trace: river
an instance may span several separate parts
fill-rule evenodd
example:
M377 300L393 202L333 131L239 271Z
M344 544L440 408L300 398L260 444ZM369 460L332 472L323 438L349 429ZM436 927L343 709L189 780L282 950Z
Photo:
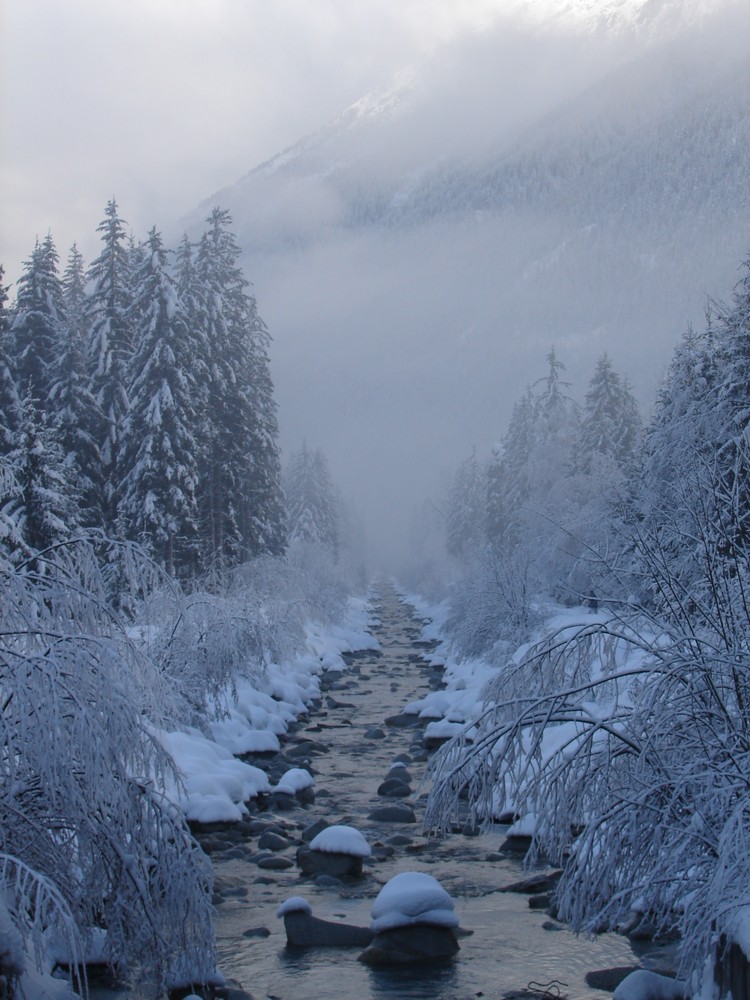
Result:
M472 831L429 840L422 836L420 822L427 790L419 786L424 768L421 726L388 725L385 720L400 714L408 702L418 699L440 683L440 672L422 659L421 625L393 591L383 586L373 605L379 624L373 627L382 651L356 654L346 672L325 674L322 705L298 726L284 746L284 760L262 762L275 776L291 763L308 767L314 773L316 798L312 805L255 813L250 838L222 841L220 833L202 838L211 855L215 870L219 969L237 988L236 996L249 995L256 1000L364 1000L381 997L456 1000L496 998L549 985L549 996L565 995L572 1000L607 997L606 993L588 986L585 977L589 971L626 966L663 967L669 955L652 945L637 955L628 939L611 933L587 940L576 936L541 910L530 908L527 896L499 891L527 874L520 859L498 854L505 828L499 826L477 836ZM292 949L287 946L283 923L275 914L280 903L291 896L305 896L317 917L360 925L369 925L371 903L381 888L396 873L415 870L435 876L454 899L462 933L456 959L443 967L397 971L373 970L357 961L358 949ZM295 865L279 871L257 866L270 852L258 850L258 836L273 831L288 842L273 857L294 860L302 831L319 819L357 827L374 849L361 877L340 888L319 887ZM396 801L378 796L378 788L397 756L408 753L413 795L407 800L417 815L417 824L381 823L368 818L373 809ZM100 991L95 998L102 1000L135 995Z

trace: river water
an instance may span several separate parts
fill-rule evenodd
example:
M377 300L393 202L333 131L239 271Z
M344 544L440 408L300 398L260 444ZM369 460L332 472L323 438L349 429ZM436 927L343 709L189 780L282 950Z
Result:
M440 683L440 673L422 659L421 626L393 592L384 587L374 603L381 652L357 654L346 673L325 675L323 703L296 731L284 751L296 750L295 764L309 767L316 779L316 803L281 812L267 811L255 816L257 835L223 850L212 847L216 886L219 968L227 978L256 1000L367 1000L381 997L450 1000L503 997L513 992L549 986L550 994L603 1000L608 994L586 985L588 971L641 964L658 970L668 959L656 948L636 956L628 939L609 934L590 939L578 938L542 910L530 909L527 896L498 891L526 875L521 859L498 856L505 827L475 836L456 833L444 838L424 839L420 824L426 791L419 785L425 762L408 763L414 793L408 801L417 815L417 824L379 823L367 818L373 809L396 801L379 797L376 791L398 754L422 757L422 728L387 725L385 720L402 712L404 706ZM306 897L317 917L368 926L372 902L382 886L398 872L425 871L438 879L454 899L462 933L459 954L446 966L400 972L373 970L357 961L358 949L293 949L287 946L283 923L275 915L278 905L293 894ZM361 877L340 888L319 887L295 865L281 871L260 869L257 837L263 828L278 832L290 843L275 856L294 859L302 830L320 818L357 827L375 850Z

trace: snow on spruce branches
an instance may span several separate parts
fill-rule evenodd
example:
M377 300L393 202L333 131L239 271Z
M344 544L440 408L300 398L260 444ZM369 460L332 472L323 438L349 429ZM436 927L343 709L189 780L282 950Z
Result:
M183 579L203 573L216 561L232 567L255 555L282 553L285 546L285 512L281 489L277 418L267 351L270 338L238 264L239 252L228 213L215 208L197 245L184 238L174 263L154 227L143 244L129 238L115 202L111 200L99 228L102 250L87 270L74 244L62 277L52 236L35 245L19 283L15 302L8 308L6 287L0 292L0 460L11 468L21 492L0 498L6 515L16 522L20 557L74 534L79 526L140 543L168 573ZM48 517L40 519L34 506L42 493Z

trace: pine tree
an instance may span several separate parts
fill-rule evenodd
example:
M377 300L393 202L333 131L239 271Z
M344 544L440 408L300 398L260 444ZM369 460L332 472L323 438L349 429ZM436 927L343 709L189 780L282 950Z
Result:
M243 502L240 507L241 526L244 555L250 557L262 554L282 555L286 547L287 537L286 515L281 479L281 462L278 444L278 425L268 353L269 337L267 330L257 313L255 299L251 298L247 325L246 366L243 390L250 419L250 432L248 438L248 452L251 459L246 468ZM338 549L338 540L331 543L334 551ZM326 469L321 475L327 475Z
M305 441L300 450L291 457L285 476L285 488L289 544L311 544L328 550L337 558L340 538L339 523L339 502L329 471L326 457L320 449L310 451Z
M97 229L101 235L103 249L89 268L88 279L92 287L86 302L84 317L87 333L91 393L102 418L95 437L101 458L99 479L96 484L102 523L109 533L113 530L116 518L115 485L120 478L119 452L122 427L129 408L126 385L128 364L132 355L133 337L131 325L130 260L125 243L126 236L123 221L118 217L116 201L108 202L104 219Z
M8 455L16 445L20 413L20 405L11 347L10 323L6 307L8 286L3 285L4 269L0 264L0 458Z
M586 395L583 415L574 457L576 472L590 473L594 457L610 461L623 473L631 467L640 441L641 423L638 405L627 383L614 370L608 357L605 353L598 361Z
M70 537L77 528L77 498L63 462L63 457L54 433L47 425L45 414L36 401L26 396L22 403L21 424L17 449L11 456L18 487L14 517L26 551L30 553L39 552Z
M64 313L62 288L58 273L58 256L52 239L49 234L41 243L37 242L31 256L25 265L25 270L18 283L18 291L12 327L19 391L29 396L38 408L45 408L48 402Z
M487 473L487 521L488 541L497 548L510 544L517 537L517 521L519 512L528 500L530 489L527 465L533 442L536 405L531 388L527 387L523 396L514 405L508 429L499 447L495 448Z
M446 515L447 552L458 559L465 560L478 553L484 544L486 533L486 475L474 452L461 465L455 474L448 499Z
M714 425L717 438L717 458L719 473L722 479L725 504L731 508L738 545L746 546L750 541L750 285L750 254L743 261L743 275L736 287L731 306L719 315L718 324L724 362L717 380L716 399L717 420Z
M149 236L142 264L134 277L133 317L141 336L131 363L128 393L131 403L121 441L120 464L124 472L118 506L122 534L142 542L171 575L185 576L195 573L198 547L198 525L196 495L198 471L198 449L196 439L195 385L192 371L193 353L189 327L167 267L167 255L155 227Z
M73 243L62 279L62 284L65 318L60 327L50 397L58 439L71 477L78 483L81 508L81 523L96 527L99 523L96 500L96 484L100 476L101 460L94 434L100 425L100 416L90 389L87 375L84 318L86 303L83 257Z
M277 553L283 550L284 534L276 419L266 348L268 336L238 265L239 251L234 235L229 231L230 214L217 208L212 212L198 248L195 270L198 291L203 385L199 385L199 393L205 404L205 434L201 450L204 460L201 481L200 503L208 554L231 563L265 552Z

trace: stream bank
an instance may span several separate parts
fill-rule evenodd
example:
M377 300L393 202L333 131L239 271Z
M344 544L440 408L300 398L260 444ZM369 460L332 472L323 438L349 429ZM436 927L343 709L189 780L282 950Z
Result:
M382 648L348 655L348 671L323 674L321 702L293 727L278 754L245 757L267 771L273 783L290 767L308 768L315 778L314 796L270 796L258 803L249 818L238 824L195 830L214 865L218 966L228 981L226 998L262 1000L375 1000L382 997L457 1000L503 997L551 984L550 995L566 995L572 1000L605 1000L608 994L586 983L588 972L616 967L660 967L661 954L651 946L638 957L627 939L611 934L584 941L531 905L527 895L501 891L527 876L521 859L499 851L507 828L499 825L487 832L459 831L445 837L425 839L420 830L427 790L419 787L428 755L423 742L424 720L402 715L404 706L440 686L442 672L424 659L435 646L422 640L422 625L393 590L383 587L372 603L378 624L372 629ZM368 927L372 903L383 885L399 872L415 870L433 875L453 897L462 932L459 952L453 963L428 969L374 969L357 962L358 949L311 948L302 950L287 946L283 922L276 917L277 907L291 896L305 896L317 918ZM321 824L352 825L362 832L373 849L359 878L338 880L301 873L295 855ZM378 792L395 760L403 759L409 773L409 795L388 798ZM96 1000L140 1000L134 994L95 993Z

